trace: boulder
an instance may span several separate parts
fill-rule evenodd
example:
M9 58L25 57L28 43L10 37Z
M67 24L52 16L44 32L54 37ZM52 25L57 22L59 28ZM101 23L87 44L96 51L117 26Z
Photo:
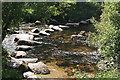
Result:
M53 26L54 28L54 25L49 25L50 30Z
M45 32L49 33L50 32L54 32L54 30L52 29L44 29Z
M27 55L26 52L22 51L16 51L14 52L10 55L17 57L25 57Z
M59 27L65 29L65 28L69 28L69 26L61 25L59 25Z
M50 25L49 28L50 28L57 31L62 31L64 30L58 27L60 26L56 26Z
M36 63L28 63L28 67L34 72L44 74L49 74L50 72L48 68L44 63L40 62Z
M18 40L17 44L20 45L28 45L30 46L35 45L39 45L43 43L41 42L34 41L28 40ZM30 47L29 47L27 48L32 48Z
M35 74L33 72L27 71L29 72L24 72L23 75L24 78L28 78L29 76L33 76Z
M36 22L35 20L35 24L38 25L41 23L41 22L37 20Z
M40 32L38 28L35 28L30 31L33 33L39 33Z
M32 49L32 46L28 46L22 45L21 46L17 46L16 50L19 51L26 51Z
M25 34L17 34L14 40L15 41L17 41L21 39L24 40L33 40L34 36L33 35Z
M43 35L49 36L50 34L44 31L40 31L40 34Z
M28 79L29 78L33 79L36 78L41 78L41 77L36 75L32 72L28 71L29 72L24 72L23 75L23 77Z

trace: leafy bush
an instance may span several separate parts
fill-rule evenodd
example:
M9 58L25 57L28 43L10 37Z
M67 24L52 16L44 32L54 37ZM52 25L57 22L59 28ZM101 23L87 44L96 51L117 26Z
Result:
M92 38L90 41L90 45L91 43L94 44L96 47L97 45L100 49L100 53L101 53L107 57L107 59L111 60L112 57L113 61L117 61L118 59L118 57L116 56L120 55L120 44L119 46L120 42L120 15L119 11L120 5L119 7L120 3L120 2L113 2L115 3L106 2L103 7L105 8L103 10L102 8L102 13L100 17L100 22L96 21L93 17L92 21L95 23L94 26L97 32L95 34L91 34Z

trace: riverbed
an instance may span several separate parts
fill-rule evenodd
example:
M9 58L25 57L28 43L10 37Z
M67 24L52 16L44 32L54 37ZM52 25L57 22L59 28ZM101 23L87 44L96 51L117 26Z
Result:
M87 31L85 32L93 31L95 31L94 30L93 26L89 25L80 25L82 26L72 27L68 29L63 30L62 32L58 31L53 32L50 36L40 36L35 38L34 40L36 41L45 43L46 44L36 45L31 50L27 51L26 50L27 54L26 58L38 58L39 61L41 61L47 65L50 71L50 74L44 75L40 74L37 76L41 76L43 78L76 78L75 71L80 71L82 75L84 71L85 72L88 73L90 77L93 77L96 72L97 74L98 68L96 65L100 59L98 54L96 53L97 49L93 47L86 44L85 41L79 40L80 39L72 40L71 39L71 35L77 34L81 31ZM8 44L6 46L10 48L11 46L8 41ZM29 31L27 30L26 30L24 31Z

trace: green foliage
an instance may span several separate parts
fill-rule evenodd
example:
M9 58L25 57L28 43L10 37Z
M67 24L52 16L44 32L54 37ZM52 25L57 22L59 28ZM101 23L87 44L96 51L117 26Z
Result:
M109 58L112 57L114 61L117 61L117 57L120 53L119 54L120 47L119 49L120 45L119 47L120 42L119 38L120 38L120 15L118 11L119 11L118 9L120 8L119 3L120 5L120 2L116 2L112 3L106 2L104 5L104 9L102 9L102 13L100 17L100 22L95 21L94 17L92 21L96 22L95 23L94 26L97 32L95 33L97 34L91 34L92 38L92 40L90 42L95 45L99 47L101 49L101 53Z
M16 24L20 23L21 19L22 20L21 16L22 14L22 10L24 3L8 2L3 2L2 5L2 22L3 24L2 25L4 30L9 26L13 24L15 25Z
M12 80L21 80L22 79L22 75L19 74L22 74L22 71L18 71L17 69L13 69L7 66L7 61L5 56L2 56L2 78L3 80L7 79Z
M119 78L120 80L120 75L119 77L117 69L112 70L107 72L101 73L96 74L94 77L95 78Z

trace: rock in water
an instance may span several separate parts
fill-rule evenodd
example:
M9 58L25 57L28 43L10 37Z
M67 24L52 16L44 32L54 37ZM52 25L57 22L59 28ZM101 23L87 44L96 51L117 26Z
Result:
M26 52L22 51L16 51L14 52L10 55L17 57L25 57L26 56Z
M44 31L40 31L40 34L43 35L49 36L50 34Z
M39 33L40 32L38 28L35 28L30 31L33 33Z
M15 41L17 41L21 39L24 40L33 40L34 36L33 35L25 34L17 34L14 40Z
M57 31L62 31L64 30L59 27L60 26L55 26L51 25L48 27L50 28Z
M36 78L41 78L41 77L36 75L32 72L28 71L29 72L24 72L23 74L24 78L29 78L33 79Z
M41 42L34 41L28 40L20 40L16 43L19 45L31 45L29 46L34 45L39 45L43 43Z
M28 72L24 72L23 74L24 78L28 78L29 76L33 76L35 74L29 71Z
M22 45L21 46L17 46L16 50L19 51L26 51L32 49L32 46L28 46Z
M44 74L49 74L50 72L48 68L44 63L40 62L36 63L28 63L28 67L34 72Z
M59 27L64 29L65 28L69 28L69 26L61 25L59 25Z
M44 31L49 33L50 32L54 32L54 30L52 29L44 29Z
M38 25L41 23L41 22L37 20L36 22L35 20L35 24Z
M35 37L39 37L40 36L39 33L35 33L29 32L29 34L34 36Z

